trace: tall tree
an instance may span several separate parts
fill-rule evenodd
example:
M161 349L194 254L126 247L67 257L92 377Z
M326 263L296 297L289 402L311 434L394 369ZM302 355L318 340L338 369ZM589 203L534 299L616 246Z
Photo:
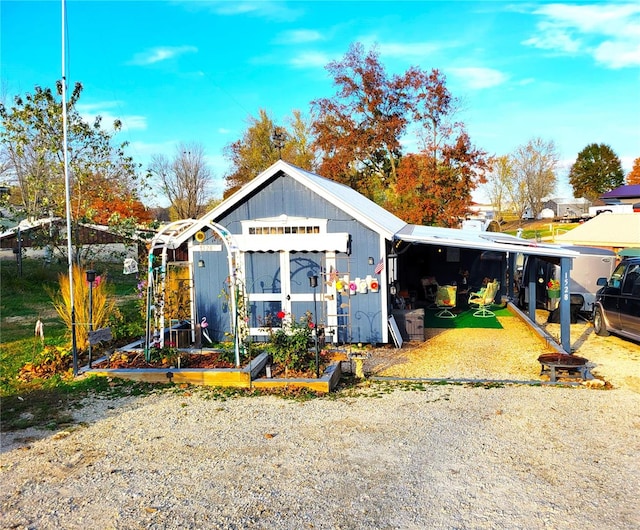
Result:
M198 143L181 143L176 146L174 157L170 159L163 154L157 154L152 157L149 169L151 174L158 178L163 192L170 202L173 212L173 216L177 219L197 218L204 213L208 197L208 186L211 180L211 172L206 164L204 147Z
M555 144L552 140L546 141L540 138L533 138L525 145L517 147L512 157L515 180L523 186L526 197L533 216L537 217L543 207L543 199L554 192L557 180L555 170L559 160L559 156Z
M419 154L409 154L402 158L398 171L397 183L394 189L393 199L387 201L386 207L408 222L416 224L435 225L447 227L457 227L462 219L468 214L471 197L471 191L475 186L474 179L489 169L489 163L483 151L477 150L471 145L468 135L464 133L457 138L455 144L443 146L438 160L433 160L433 151L424 151Z
M396 181L396 171L401 150L400 139L407 126L406 107L406 80L404 76L389 76L380 62L378 53L374 48L367 53L359 42L351 45L342 60L329 63L327 69L332 76L337 91L333 98L322 98L312 102L313 128L316 138L316 144L321 154L320 173L348 185L375 200L384 196L383 190Z
M321 158L320 173L346 184L400 215L408 215L420 222L456 226L459 216L464 216L474 188L484 180L484 172L490 167L487 154L473 145L462 123L454 120L459 104L446 87L446 79L438 70L424 71L414 67L399 75L388 76L375 48L366 53L361 43L351 45L343 60L330 63L327 67L338 89L334 97L312 101L314 116L313 127ZM403 170L401 138L411 127L411 133L422 139L420 155L407 161ZM413 200L418 192L425 195L419 200ZM446 190L434 189L440 186L448 186Z
M491 159L485 151L473 145L463 123L455 120L459 105L458 101L447 88L445 76L437 70L424 71L412 67L405 75L406 92L408 98L405 103L414 123L419 126L416 132L422 141L422 157L420 181L424 184L419 192L425 194L422 210L416 212L422 224L433 224L451 227L457 226L462 218L468 214L472 190L485 181L485 176L491 167ZM410 206L412 194L411 182L400 182L409 175L403 171L398 173L398 183L394 196L387 204L393 210L397 201L405 194L405 202ZM404 210L400 208L398 215Z
M36 218L52 215L64 216L65 210L62 105L61 97L62 83L57 82L57 92L36 86L33 93L15 97L11 108L0 104L0 116L3 121L0 137L9 168L8 173L19 191L20 208L24 216ZM76 83L67 102L68 146L68 172L72 188L71 213L74 223L87 219L89 206L101 193L102 188L95 185L96 180L109 184L109 188L130 190L131 199L137 199L137 191L142 185L137 172L139 166L125 153L126 143L115 144L114 135L122 128L119 119L113 123L113 133L102 127L102 119L98 116L92 124L86 122L80 115L76 107L83 89L81 83ZM119 216L116 225L124 220ZM127 218L127 226L131 225L131 219Z
M569 175L569 181L573 188L575 197L583 197L593 202L603 194L624 184L625 177L620 160L609 145L592 143L585 147L578 155L576 160L572 166Z
M634 160L633 166L631 170L627 176L626 183L629 185L636 185L640 184L640 157Z
M249 117L249 125L241 139L225 146L225 157L231 162L232 168L225 178L225 197L229 195L250 181L280 158L301 168L311 170L315 169L315 152L312 142L310 125L306 122L299 111L295 110L292 116L286 120L286 126L276 126L266 110L260 108L258 117Z

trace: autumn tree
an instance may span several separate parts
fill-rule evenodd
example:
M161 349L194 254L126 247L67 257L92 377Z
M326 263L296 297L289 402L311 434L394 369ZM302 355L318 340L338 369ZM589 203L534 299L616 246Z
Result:
M337 91L333 98L322 98L312 102L313 128L321 158L319 170L321 174L348 185L372 199L383 202L386 196L385 190L396 181L397 168L401 153L400 139L407 126L407 101L406 94L407 82L404 76L388 76L375 48L366 53L362 44L356 43L351 45L342 60L329 63L326 68L333 78Z
M87 199L82 220L88 222L101 225L120 225L124 223L139 224L146 224L153 220L152 212L141 202L135 190L128 188L125 182L110 180L101 175L94 175L93 185L96 192Z
M489 163L484 152L473 147L467 134L463 132L452 145L443 145L438 159L434 161L433 152L424 151L418 154L409 154L403 157L399 165L397 182L393 200L387 201L387 207L408 223L451 227L457 227L462 219L468 214L471 197L471 190L475 187L474 181L479 173L483 174L490 168Z
M163 193L171 203L172 215L175 219L197 218L204 213L208 199L208 186L212 178L211 172L206 163L204 147L198 143L181 143L176 146L174 157L170 159L163 154L157 154L152 157L149 169L150 174L158 179Z
M579 152L576 160L572 166L569 175L569 181L573 188L575 197L583 197L593 202L603 194L624 184L625 177L620 160L609 145L592 143Z
M3 123L0 135L10 181L17 189L15 196L23 216L34 218L65 215L65 181L63 143L62 85L59 81L55 92L49 88L36 87L33 93L15 97L11 106L0 105L0 113ZM71 186L71 214L74 224L73 231L78 260L81 256L75 225L82 220L91 220L90 205L101 196L102 188L95 185L97 181L107 184L110 189L126 189L131 200L137 200L137 191L143 185L137 172L138 166L125 152L126 142L118 144L114 143L114 135L122 128L119 120L114 121L112 130L104 129L100 115L91 124L83 119L76 108L82 92L82 84L76 83L68 99L67 108L68 173ZM112 228L118 228L126 219L128 227L138 221L130 212L123 211L127 216L114 218Z
M315 169L315 151L312 144L311 128L302 116L300 111L295 110L292 116L286 119L284 126L277 126L266 110L260 108L258 117L249 117L249 125L241 139L227 145L224 150L225 156L231 163L231 170L225 177L225 197L229 195L250 181L280 158L303 169L310 170Z
M627 176L626 183L629 185L640 185L640 157L634 160L633 166L631 170Z
M557 180L555 172L559 159L559 155L555 144L552 140L546 141L540 138L532 138L527 144L517 147L512 156L514 179L514 189L525 194L527 205L531 209L533 217L537 217L543 207L543 199L554 192Z
M445 76L437 70L423 71L414 67L399 75L388 75L375 49L366 52L360 43L351 45L343 60L330 63L327 67L337 88L335 96L312 101L314 119L313 128L321 158L320 173L346 184L405 219L409 217L421 223L435 223L454 227L466 213L472 191L483 178L489 161L485 152L475 147L461 122L455 121L459 101L447 90ZM420 152L403 166L401 139L408 131L420 139ZM446 185L446 190L434 189Z
M491 159L485 151L474 146L463 123L455 120L459 105L458 101L447 88L445 76L437 70L424 71L412 67L405 75L405 93L409 96L405 103L416 128L416 133L421 139L421 174L419 180L421 185L412 192L413 180L403 181L412 174L399 170L397 184L393 198L387 201L387 206L403 218L419 219L418 223L455 227L469 212L468 207L471 201L471 192L480 184L485 182L485 176L491 167ZM422 201L413 204L410 197L423 193ZM407 203L400 208L395 204L399 201ZM404 158L400 163L400 169L404 163ZM407 197L402 201L403 193Z

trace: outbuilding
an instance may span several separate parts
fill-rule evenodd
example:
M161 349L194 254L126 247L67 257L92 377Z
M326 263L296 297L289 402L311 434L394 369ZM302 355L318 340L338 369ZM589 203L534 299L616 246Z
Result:
M257 340L266 338L271 328L310 314L329 343L390 343L389 319L396 304L419 305L423 298L423 278L436 275L442 283L453 282L461 269L468 269L473 281L487 275L501 279L501 295L512 296L516 254L521 253L543 256L561 265L562 282L568 286L571 261L575 254L559 247L529 241L505 234L410 225L349 187L279 160L200 219L181 221L165 228L153 241L149 261L149 325L147 341L164 341L164 332L172 323L165 321L165 309L169 297L180 291L188 293L182 303L182 313L176 320L188 321L194 336L203 331L213 341L223 341L231 330L239 330ZM569 352L569 298L560 301L562 348ZM183 268L181 287L167 287L167 274L170 266ZM535 316L535 308L530 308L530 316Z

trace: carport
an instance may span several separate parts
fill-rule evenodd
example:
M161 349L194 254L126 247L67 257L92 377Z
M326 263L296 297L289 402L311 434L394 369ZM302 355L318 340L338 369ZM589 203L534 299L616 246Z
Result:
M571 354L570 335L570 298L569 289L572 260L579 254L556 245L536 242L501 233L446 228L417 225L407 225L394 235L393 252L397 254L399 271L408 271L407 274L415 274L411 268L419 268L420 260L416 258L415 250L411 256L411 249L421 245L426 245L430 247L429 251L444 255L443 262L450 265L449 275L458 272L450 270L461 263L460 256L478 256L481 260L484 255L488 260L496 255L502 256L501 263L495 271L499 270L501 285L506 287L506 296L512 303L515 298L514 281L516 270L516 258L518 254L537 256L560 264L560 273L561 293L559 305L560 321L560 345L566 354ZM521 279L523 283L528 283L529 292L535 292L535 276ZM536 307L535 303L529 303L528 317L534 325ZM404 255L412 257L403 261ZM453 256L447 262L447 255Z

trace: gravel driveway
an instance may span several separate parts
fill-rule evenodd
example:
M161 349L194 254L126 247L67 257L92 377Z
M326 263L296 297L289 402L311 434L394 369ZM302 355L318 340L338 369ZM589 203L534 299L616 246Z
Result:
M612 390L528 385L413 385L371 382L324 397L303 402L271 396L216 400L207 389L184 388L138 397L86 400L83 407L73 411L79 426L67 431L52 433L3 434L0 500L0 527L44 529L247 529L361 529L640 529L640 393L622 377ZM623 356L616 347L602 352L598 367L606 375L621 354L627 366L637 366L637 347Z

